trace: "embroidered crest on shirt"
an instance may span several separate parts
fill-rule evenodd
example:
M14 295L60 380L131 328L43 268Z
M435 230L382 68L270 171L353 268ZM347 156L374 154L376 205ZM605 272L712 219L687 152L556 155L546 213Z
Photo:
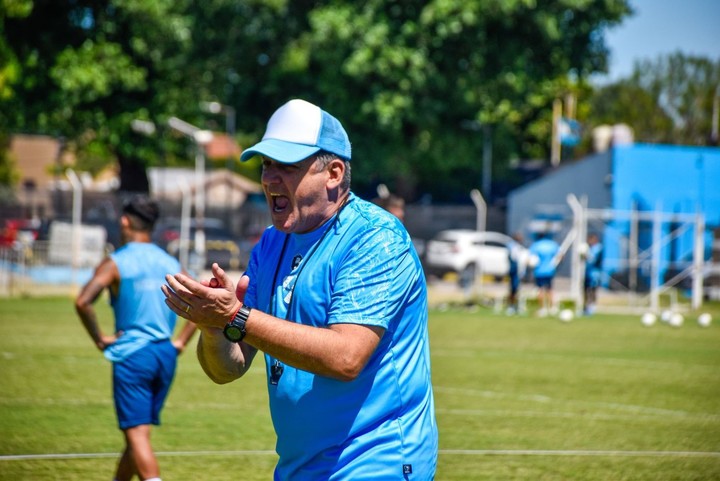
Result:
M291 270L295 270L300 264L301 263L303 258L301 254L297 254L292 258Z
M284 302L289 305L291 300L293 291L294 283L296 277L297 276L291 273L284 279L283 284L283 290L285 291L285 295L283 297ZM298 254L293 257L291 265L291 272L296 270L302 262L303 256L300 254Z

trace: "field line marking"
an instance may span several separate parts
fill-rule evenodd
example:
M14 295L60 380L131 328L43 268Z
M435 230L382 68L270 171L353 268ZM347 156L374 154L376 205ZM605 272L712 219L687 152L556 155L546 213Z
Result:
M0 461L25 460L56 459L104 458L114 458L119 457L120 452L112 453L68 453L46 454L8 455L0 455ZM177 456L199 456L203 455L212 456L243 455L276 455L275 450L244 450L240 451L180 451L174 452L166 451L156 452L155 455L160 457Z
M438 454L443 455L500 456L569 456L592 457L701 457L720 458L720 452L680 451L633 451L611 450L478 450L456 449L441 449ZM0 455L0 461L27 460L70 459L93 458L117 458L120 453L67 453L65 454L39 454L17 455ZM276 455L274 450L244 450L242 451L195 451L157 452L156 455L160 457L195 456L205 456Z
M693 413L683 410L675 410L636 405L613 402L595 401L586 401L561 398L555 398L541 394L532 394L520 395L502 392L464 388L459 388L443 386L433 386L433 390L439 393L450 393L454 394L495 399L510 399L534 402L545 404L552 403L585 406L596 406L629 413L639 413L645 415L655 415L685 417L718 420L720 416L714 413Z
M465 450L459 449L457 450L440 450L440 454L459 455L498 455L521 456L587 456L610 457L707 457L720 458L720 452L673 451L632 451L610 450Z

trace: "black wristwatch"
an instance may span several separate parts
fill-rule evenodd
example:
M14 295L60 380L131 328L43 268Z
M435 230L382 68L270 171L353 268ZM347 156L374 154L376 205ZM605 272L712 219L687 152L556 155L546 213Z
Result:
M238 343L242 341L246 334L245 325L252 309L243 305L237 312L232 320L227 323L223 331L224 335L228 341Z

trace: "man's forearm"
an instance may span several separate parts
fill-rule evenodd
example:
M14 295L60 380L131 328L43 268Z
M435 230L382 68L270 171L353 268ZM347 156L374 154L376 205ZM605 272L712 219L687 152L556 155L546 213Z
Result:
M98 348L102 349L103 346L102 333L99 327L94 309L90 305L83 307L76 307L76 310L80 318L85 329Z
M211 380L219 384L225 384L243 376L248 369L257 351L244 343L237 344L228 342L220 329L212 328L201 328L197 349L197 354L200 365Z

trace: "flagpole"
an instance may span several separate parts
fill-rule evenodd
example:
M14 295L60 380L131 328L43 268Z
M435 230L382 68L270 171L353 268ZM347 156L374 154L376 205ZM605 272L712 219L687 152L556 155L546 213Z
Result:
M552 118L552 128L551 151L551 165L554 167L558 166L560 162L561 152L560 135L559 130L562 111L562 101L559 99L555 99L553 103Z

